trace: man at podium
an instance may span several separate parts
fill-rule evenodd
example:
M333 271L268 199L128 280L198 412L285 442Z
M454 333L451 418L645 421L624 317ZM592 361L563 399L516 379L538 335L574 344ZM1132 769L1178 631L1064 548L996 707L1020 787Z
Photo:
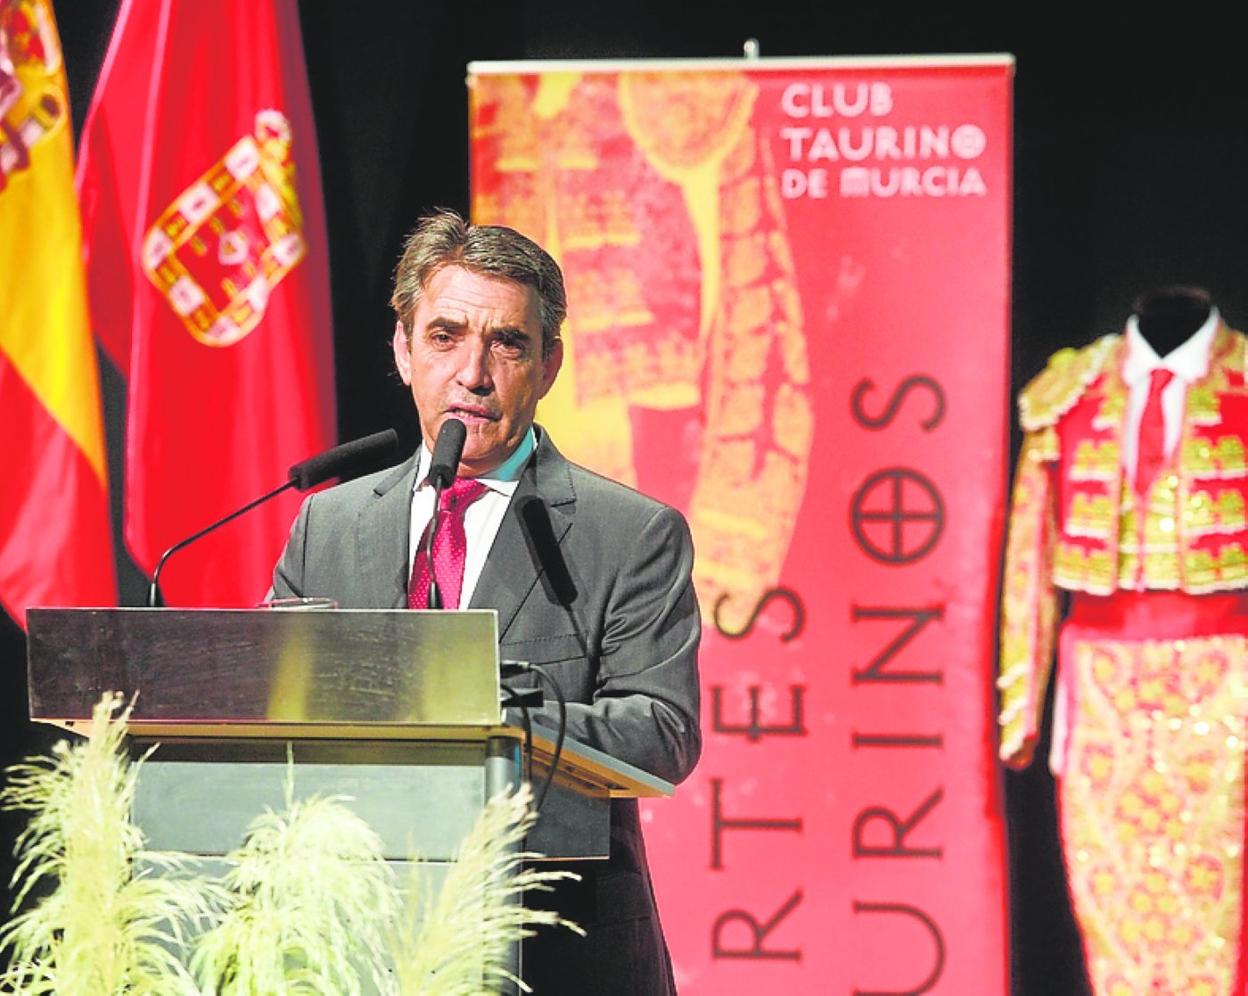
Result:
M422 446L404 464L308 497L274 573L273 597L328 596L345 608L429 608L431 580L444 607L497 609L501 657L539 664L558 682L567 699L567 736L674 783L688 776L700 754L697 652L701 626L691 577L693 542L680 512L563 459L548 433L533 423L537 402L552 388L564 357L560 331L567 310L563 276L555 260L531 240L506 227L470 225L452 211L425 216L408 239L397 270L392 303L398 316L392 345L399 376L410 388L421 426ZM576 864L583 881L559 886L554 906L588 931L583 939L566 930L545 930L524 947L524 978L539 993L674 994L670 960L655 908L635 799L612 801L610 860ZM444 424L453 418L466 428L456 479L442 490L432 552L425 536L435 505L430 470ZM558 712L551 705L533 713L535 722L554 729Z

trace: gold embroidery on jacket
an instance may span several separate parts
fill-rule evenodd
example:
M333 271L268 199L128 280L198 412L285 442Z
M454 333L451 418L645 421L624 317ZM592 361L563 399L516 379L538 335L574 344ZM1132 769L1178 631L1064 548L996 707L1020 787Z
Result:
M1024 388L1019 397L1020 424L1027 431L1034 431L1054 424L1078 402L1088 387L1099 375L1110 353L1121 339L1119 335L1108 335L1081 349L1068 348L1059 351L1050 358L1045 369Z
M1080 441L1076 449L1076 456L1069 475L1071 480L1086 481L1114 481L1118 477L1121 460L1120 446L1116 440L1097 441L1086 439Z
M1054 548L1056 529L1053 503L1051 462L1056 458L1057 439L1051 428L1025 435L1013 486L1012 505L1016 513L1012 518L1006 546L998 687L1000 692L1001 757L1006 758L1021 749L1026 739L1035 736L1051 666L1052 646L1057 614L1057 598L1052 579L1051 552Z

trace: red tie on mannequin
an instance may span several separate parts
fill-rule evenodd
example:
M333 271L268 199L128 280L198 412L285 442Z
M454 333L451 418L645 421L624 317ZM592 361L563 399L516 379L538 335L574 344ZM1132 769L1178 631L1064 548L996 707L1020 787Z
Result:
M442 492L439 504L440 514L433 546L433 563L443 608L459 609L464 575L466 551L466 539L464 516L466 509L487 490L485 485L473 478L457 478L450 487ZM428 530L426 526L415 558L409 584L408 608L428 608L429 583L431 579L426 547Z
M1165 423L1162 405L1162 393L1175 375L1164 367L1151 371L1149 392L1140 422L1136 474L1136 489L1141 495L1145 495L1165 461Z

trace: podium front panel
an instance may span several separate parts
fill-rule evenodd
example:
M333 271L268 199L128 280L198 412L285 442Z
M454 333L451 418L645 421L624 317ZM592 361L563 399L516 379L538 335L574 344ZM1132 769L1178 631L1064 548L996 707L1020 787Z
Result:
M137 731L145 724L333 724L366 729L369 724L493 726L501 722L496 615L492 610L449 611L319 610L31 609L29 613L30 709L32 719L53 722L88 720L98 699L111 690L136 698L130 726Z

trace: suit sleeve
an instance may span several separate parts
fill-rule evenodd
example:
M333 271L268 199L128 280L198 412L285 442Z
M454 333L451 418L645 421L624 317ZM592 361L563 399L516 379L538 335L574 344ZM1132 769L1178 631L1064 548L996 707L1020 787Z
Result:
M1052 662L1058 596L1052 581L1053 558L1056 542L1055 479L1056 438L1051 427L1025 434L1014 482L1002 590L1000 672L997 682L1000 694L1000 758L1010 766L1020 768L1029 764L1037 739Z
M276 598L302 597L304 593L304 574L308 520L310 516L311 506L315 494L305 499L293 524L288 541L274 569L272 584L265 600L270 601Z
M617 565L601 564L599 570L615 572L606 604L593 700L588 703L568 703L566 735L668 781L680 782L693 770L701 751L697 657L701 625L692 579L693 548L688 526L677 511L663 506L650 517ZM553 727L558 723L557 708L547 705L533 716L542 726Z

